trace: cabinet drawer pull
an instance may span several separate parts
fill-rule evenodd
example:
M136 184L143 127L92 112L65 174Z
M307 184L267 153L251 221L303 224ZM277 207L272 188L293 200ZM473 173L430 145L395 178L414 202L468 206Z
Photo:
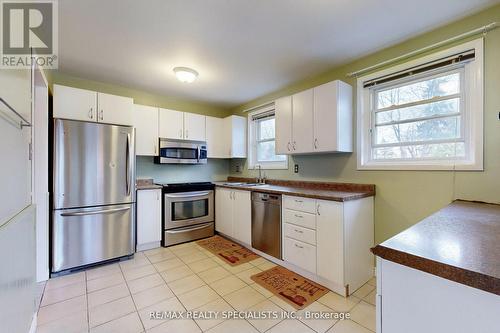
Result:
M295 243L294 242L295 247L302 249L305 247L299 245Z
M303 216L301 215L295 214L295 217L299 218L303 218Z
M303 231L295 229L293 230L296 232L302 234L303 232Z

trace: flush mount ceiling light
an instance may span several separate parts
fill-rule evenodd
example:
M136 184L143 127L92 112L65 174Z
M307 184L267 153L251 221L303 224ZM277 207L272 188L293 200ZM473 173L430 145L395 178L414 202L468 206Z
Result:
M178 80L184 83L191 83L196 80L198 76L198 72L190 68L184 67L175 67L173 70Z

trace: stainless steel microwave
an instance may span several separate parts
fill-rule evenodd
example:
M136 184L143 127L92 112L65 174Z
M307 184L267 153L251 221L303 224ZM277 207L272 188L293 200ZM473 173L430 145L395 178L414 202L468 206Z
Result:
M159 153L157 157L155 157L155 163L160 164L207 164L207 146L206 142L202 141L179 140L175 139L169 139L159 138Z

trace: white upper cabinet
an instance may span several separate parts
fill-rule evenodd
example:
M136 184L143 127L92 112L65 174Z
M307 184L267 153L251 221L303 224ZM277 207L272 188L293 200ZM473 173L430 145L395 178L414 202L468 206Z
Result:
M133 99L131 98L102 93L97 93L98 103L98 122L103 122L103 123L124 125L133 126Z
M352 125L352 90L351 86L341 81L336 80L319 86L314 88L314 151L321 152L335 151L338 152L352 152L353 140Z
M352 87L344 82L337 80L295 94L275 100L276 126L276 154L296 154L330 152L352 152L353 148L352 99Z
M292 145L293 153L307 153L313 151L313 88L305 91L292 95L292 108L293 106L292 125L293 141Z
M206 139L206 116L192 113L184 113L184 139L188 140L205 141Z
M206 137L208 153L208 158L228 158L228 151L226 148L227 146L226 133L224 129L224 119L215 117L207 116L206 119Z
M163 138L176 139L184 139L184 113L179 111L172 110L160 108L159 111L159 137Z
M247 136L246 132L247 124L247 120L245 117L237 116L231 116L224 118L206 117L206 138L208 149L208 158L245 158L247 150Z
M58 118L108 123L112 124L132 126L133 122L133 99L131 98L113 95L87 90L58 85L54 85L54 98L53 117Z
M233 116L225 117L225 128L227 135L227 141L229 144L228 153L230 158L247 158L247 120L245 117L237 116Z
M136 129L136 155L149 156L156 156L158 153L158 108L149 106L138 105L134 105L133 118L133 124Z
M97 121L97 93L93 91L63 86L54 84L53 89L54 89L53 104L53 117L58 118L87 121Z
M292 136L292 96L285 96L275 101L275 133L276 131L275 144L276 154L292 154L292 145L293 141Z

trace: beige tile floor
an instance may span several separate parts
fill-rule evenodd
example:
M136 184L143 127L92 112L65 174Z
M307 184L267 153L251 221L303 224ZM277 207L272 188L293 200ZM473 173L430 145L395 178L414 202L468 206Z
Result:
M122 333L161 332L254 332L288 333L292 332L367 333L375 331L375 279L371 280L347 299L330 292L304 310L330 312L341 311L350 312L352 320L315 319L233 319L229 320L215 319L181 319L159 320L150 319L150 311L284 311L295 311L291 306L251 280L250 276L275 265L263 258L237 266L232 267L193 242L168 248L162 248L136 253L133 259L51 279L45 284L38 314L38 333L59 332L118 332Z

